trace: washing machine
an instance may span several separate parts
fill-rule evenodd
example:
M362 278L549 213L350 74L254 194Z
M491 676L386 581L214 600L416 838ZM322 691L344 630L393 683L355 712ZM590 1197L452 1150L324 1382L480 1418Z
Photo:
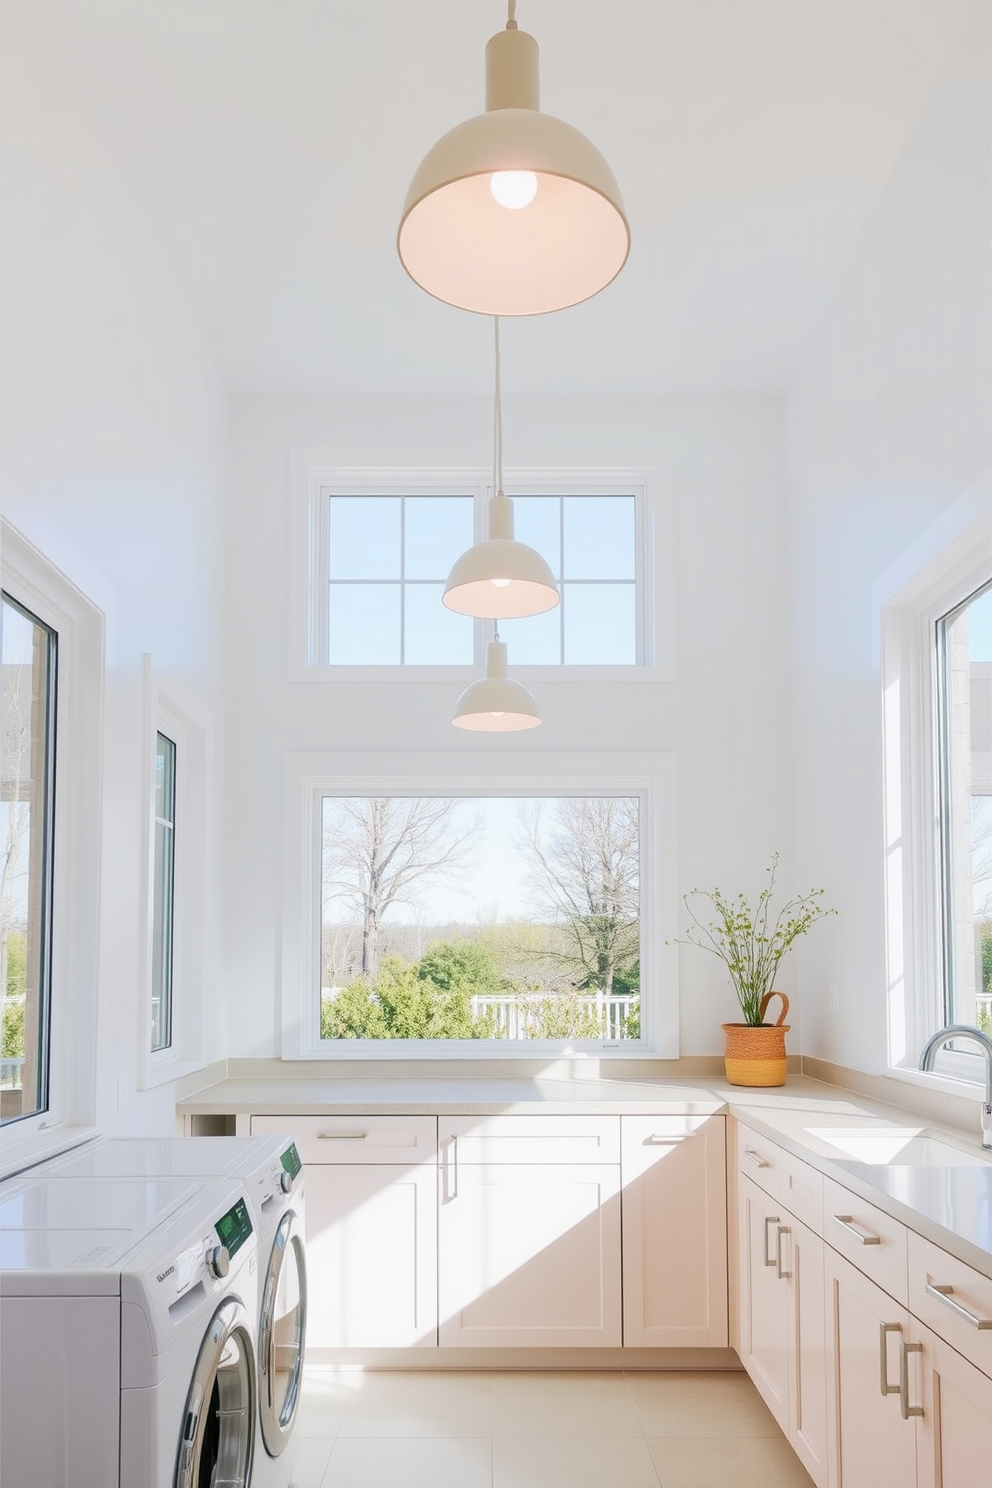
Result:
M255 1449L257 1397L253 1320L257 1310L257 1238L242 1183L227 1179L193 1183L171 1180L50 1180L28 1177L0 1184L0 1480L20 1488L193 1488L206 1484L249 1488Z
M160 1139L96 1139L30 1171L56 1180L223 1175L243 1181L258 1238L259 1280L256 1328L259 1413L254 1488L282 1488L290 1482L295 1459L294 1432L302 1384L306 1321L305 1197L302 1166L295 1144L290 1136L244 1137L207 1137Z

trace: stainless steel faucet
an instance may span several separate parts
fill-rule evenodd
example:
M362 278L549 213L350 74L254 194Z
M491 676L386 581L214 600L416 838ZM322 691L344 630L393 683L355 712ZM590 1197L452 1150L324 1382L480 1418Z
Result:
M928 1040L920 1056L919 1071L932 1072L937 1051L955 1038L967 1038L977 1043L985 1055L986 1067L986 1088L981 1119L983 1148L992 1148L992 1038L974 1026L953 1024L942 1028Z

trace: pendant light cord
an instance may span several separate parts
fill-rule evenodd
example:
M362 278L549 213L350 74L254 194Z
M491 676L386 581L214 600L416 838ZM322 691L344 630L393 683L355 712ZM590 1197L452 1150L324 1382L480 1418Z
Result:
M518 30L516 19L516 0L508 0L508 13L507 30Z
M503 488L503 429L502 412L500 326L499 317L494 317L495 375L493 443L493 496L501 495Z

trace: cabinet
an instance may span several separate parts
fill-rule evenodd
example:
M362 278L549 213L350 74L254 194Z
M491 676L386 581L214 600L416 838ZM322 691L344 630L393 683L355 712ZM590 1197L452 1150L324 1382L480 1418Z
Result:
M252 1116L252 1135L292 1131L305 1166L308 1279L308 1348L437 1346L437 1210L438 1190L436 1124L434 1117L368 1117Z
M621 1116L623 1320L624 1346L645 1347L723 1347L728 1340L725 1117L717 1116Z
M989 1481L992 1461L992 1380L928 1328L911 1319L911 1341L918 1346L917 1364L923 1414L916 1419L918 1488L974 1488Z
M506 1117L443 1117L439 1124L440 1171L439 1244L439 1344L460 1347L577 1347L621 1344L619 1117Z

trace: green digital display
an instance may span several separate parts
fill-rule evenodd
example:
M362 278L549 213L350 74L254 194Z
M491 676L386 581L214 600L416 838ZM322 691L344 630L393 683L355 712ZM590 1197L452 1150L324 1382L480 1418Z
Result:
M218 1220L215 1227L219 1240L232 1258L252 1233L252 1223L244 1200L240 1200L231 1209Z
M287 1150L283 1153L281 1159L282 1165L286 1172L294 1179L301 1172L302 1164L295 1143L291 1143Z

